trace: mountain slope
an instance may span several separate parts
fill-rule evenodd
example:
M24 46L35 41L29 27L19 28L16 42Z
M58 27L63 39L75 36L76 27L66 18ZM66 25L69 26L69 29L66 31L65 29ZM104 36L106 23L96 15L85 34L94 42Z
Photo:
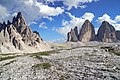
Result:
M0 52L4 53L7 52L7 53L12 52L36 52L48 50L50 49L49 45L47 45L40 36L38 32L36 31L33 32L27 24L24 18L21 13L22 12L18 12L17 16L15 17L13 17L13 21L11 23L8 19L7 25L4 21L2 25L2 23L0 23Z

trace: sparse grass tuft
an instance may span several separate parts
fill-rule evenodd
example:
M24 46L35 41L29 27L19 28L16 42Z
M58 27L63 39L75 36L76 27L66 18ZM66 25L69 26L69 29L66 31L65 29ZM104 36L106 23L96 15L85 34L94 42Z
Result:
M53 53L57 53L58 52L54 50L52 51L48 51L42 52L32 53L31 56L41 55L46 56L48 56Z
M17 53L8 53L6 54L0 54L0 56L4 56L11 55L15 55Z
M115 54L115 55L120 56L120 52L115 50L113 49L115 48L107 47L101 47L101 49L105 49L103 50L108 51Z
M1 56L0 61L11 59L21 56L19 55L15 55L17 56L12 56L2 57Z
M36 64L32 66L33 69L37 69L35 68L39 69L40 68L44 69L48 69L52 66L51 65L50 63L39 63L41 64Z
M1 67L6 66L16 61L17 60L13 60L9 62L4 64L4 65Z
M120 52L113 52L115 55L120 56Z

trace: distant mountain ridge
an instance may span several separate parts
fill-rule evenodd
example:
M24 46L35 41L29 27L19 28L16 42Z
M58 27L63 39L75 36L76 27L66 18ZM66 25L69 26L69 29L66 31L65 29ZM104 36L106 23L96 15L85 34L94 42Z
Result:
M1 23L0 24L0 52L4 53L5 52L36 52L41 51L48 50L50 49L49 45L47 45L40 36L38 32L36 31L33 32L27 24L25 20L23 14L22 16L21 12L18 12L17 16L15 18L14 16L12 21L11 23L8 19L7 24L5 22Z
M78 30L77 27L76 27L69 32L68 31L67 37L67 41L76 42L80 41L81 42L97 41L102 42L108 42L106 43L112 42L116 42L120 40L120 31L116 31L115 28L106 21L103 21L101 25L98 30L97 34L95 34L95 29L93 24L88 20L86 20L82 26L78 34ZM77 33L77 35L72 35L75 33ZM76 38L77 36L77 40Z

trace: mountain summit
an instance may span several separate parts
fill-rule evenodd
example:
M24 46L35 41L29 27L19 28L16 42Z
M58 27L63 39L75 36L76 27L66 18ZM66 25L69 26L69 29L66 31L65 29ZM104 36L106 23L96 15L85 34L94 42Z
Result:
M35 52L47 50L49 49L49 47L43 40L40 36L38 32L36 31L33 32L27 24L24 18L24 17L21 12L18 12L17 16L15 17L13 17L13 21L11 23L8 19L7 24L5 22L1 23L0 24L0 46L1 44L0 48L0 52L4 53L5 52Z
M110 22L105 21L104 20L98 30L97 34L95 34L95 32L94 25L88 20L86 20L82 26L80 30L79 35L78 34L76 27L75 27L74 31L74 35L73 35L73 31L68 32L67 38L69 39L67 41L77 42L78 41L85 42L94 41L105 42L109 43L112 42L116 42L120 40L119 33L120 35L120 31L116 31L114 27L113 26L108 23ZM77 35L75 35L75 32L77 32ZM70 34L71 32L72 34ZM77 36L77 40L76 38ZM73 40L72 38L73 37Z
M98 30L97 37L99 41L106 42L115 42L117 40L116 37L115 32L115 28L106 21L103 21L102 24Z
M79 41L85 42L92 41L95 39L95 32L93 24L88 20L86 20L82 26L82 28L80 30L79 37Z
M93 41L95 38L95 32L93 24L88 20L86 20L82 26L79 33L78 34L78 30L76 26L73 30L72 28L70 32L69 31L67 35L68 39L67 41L77 42L78 41L84 42Z

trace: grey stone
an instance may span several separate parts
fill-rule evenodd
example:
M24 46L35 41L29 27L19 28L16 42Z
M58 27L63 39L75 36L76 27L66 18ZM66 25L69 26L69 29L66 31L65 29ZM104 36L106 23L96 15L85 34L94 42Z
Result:
M99 29L97 35L98 40L102 42L116 42L115 28L106 21L102 22L102 24Z
M93 24L88 20L86 20L82 26L80 30L79 37L78 36L79 41L83 42L87 42L95 40L95 32Z

